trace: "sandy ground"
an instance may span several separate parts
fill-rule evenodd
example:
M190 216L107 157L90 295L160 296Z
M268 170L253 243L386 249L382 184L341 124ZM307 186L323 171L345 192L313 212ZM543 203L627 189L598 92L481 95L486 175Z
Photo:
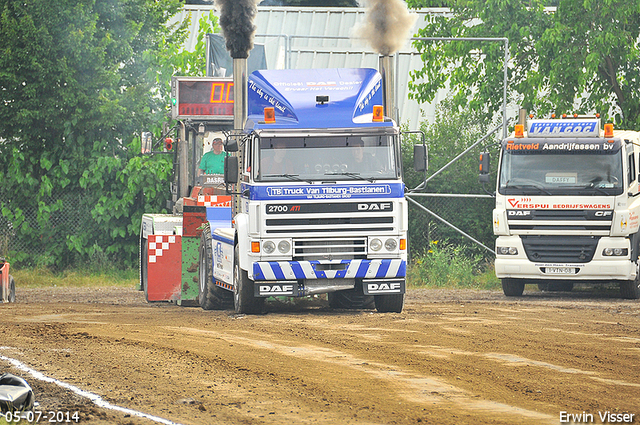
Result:
M619 424L626 418L640 424L640 302L619 299L615 290L542 293L526 289L523 297L507 298L497 291L448 290L410 290L403 314L379 314L372 310L332 311L322 298L295 305L278 302L268 304L268 314L256 316L236 315L229 311L210 311L164 303L146 304L141 292L122 288L76 289L17 289L17 303L0 305L0 372L12 372L25 378L33 387L39 411L50 418L50 412L77 412L82 424L149 424L156 423L213 424L553 424L573 422L603 423L600 416L610 412ZM125 411L97 406L89 399L71 392L73 388L90 392L112 407L130 409ZM41 381L30 375L33 370L73 387ZM585 415L586 421L568 415Z

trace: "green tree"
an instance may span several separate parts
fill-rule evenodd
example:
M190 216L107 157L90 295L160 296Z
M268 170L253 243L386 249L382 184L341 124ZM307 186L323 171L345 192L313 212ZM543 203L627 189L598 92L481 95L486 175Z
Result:
M559 0L556 9L546 9L547 2L540 0L467 0L451 2L451 16L434 17L418 34L423 37L505 37L509 39L510 58L508 72L508 79L512 100L541 117L553 111L582 113L599 112L618 126L633 129L640 129L640 47L638 42L640 34L640 2L627 0ZM422 53L424 68L412 74L411 90L418 101L432 101L438 88L448 85L453 92L456 104L466 106L489 117L501 108L504 53L501 43L457 41L453 42L417 42L416 46ZM420 7L427 3L422 0L408 0L410 7Z
M162 97L160 80L166 80L162 63L185 37L184 25L169 26L165 23L181 8L180 0L92 0L27 1L0 0L0 182L0 203L3 218L11 224L15 238L21 238L25 243L46 245L46 264L62 267L85 260L99 250L130 265L137 259L137 239L142 211L161 209L168 195L165 182L171 171L170 159L140 158L139 130L152 127L159 134L160 123L166 119L167 104ZM83 230L78 233L57 225L60 214L76 214ZM30 219L26 212L36 209L35 218ZM24 255L19 260L34 261Z

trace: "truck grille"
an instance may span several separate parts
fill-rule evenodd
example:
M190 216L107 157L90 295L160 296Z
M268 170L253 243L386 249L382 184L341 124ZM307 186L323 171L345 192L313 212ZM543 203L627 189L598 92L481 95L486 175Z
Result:
M522 235L521 239L528 259L533 262L577 263L586 263L592 261L599 238L595 236L542 236Z
M299 261L322 260L351 259L366 259L366 238L364 238L344 239L294 239L293 244L293 261Z
M398 228L402 223L396 218L402 215L402 204L395 200L372 201L368 200L349 200L343 201L280 203L269 203L264 205L264 222L262 237L273 238L292 238L293 259L299 261L357 259L367 259L368 239L373 236L381 237L397 237L402 231Z
M393 224L393 217L368 217L333 217L311 218L296 218L266 219L267 230L267 234L271 234L278 233L282 234L293 233L325 232L358 231L390 231L394 229Z
M514 213L527 213L513 216L509 215L509 226L510 230L516 234L539 233L543 233L550 234L554 232L589 232L592 234L604 235L608 234L611 228L612 218L612 211L598 211L600 213L607 212L610 214L597 216L594 210L521 210ZM511 215L515 211L508 211Z

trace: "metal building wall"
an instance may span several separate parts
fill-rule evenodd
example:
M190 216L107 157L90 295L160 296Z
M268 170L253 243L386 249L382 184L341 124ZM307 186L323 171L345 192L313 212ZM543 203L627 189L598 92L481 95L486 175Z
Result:
M364 40L358 39L354 31L365 18L365 8L299 8L274 6L272 7L258 7L257 28L255 42L264 45L268 69L281 69L286 68L299 69L318 68L365 67L378 68L378 56ZM408 90L409 72L422 67L420 56L408 40L404 47L397 53L396 68L396 88L397 104L401 124L407 124L411 130L417 129L421 121L433 122L435 114L435 106L446 93L442 90L431 104L420 104L408 98ZM217 14L214 6L186 5L176 19L183 20L190 16L190 33L185 45L186 50L192 50L196 42L198 30L198 23L203 14L208 14L211 9ZM418 18L410 34L415 34L420 27L424 25L425 17L445 14L448 10L443 7L417 10Z

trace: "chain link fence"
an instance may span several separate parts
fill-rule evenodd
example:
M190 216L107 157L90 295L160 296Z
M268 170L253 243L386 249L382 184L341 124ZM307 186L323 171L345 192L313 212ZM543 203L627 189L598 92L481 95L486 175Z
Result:
M491 227L494 199L488 195L414 193L406 195L409 199L409 236L411 253L420 255L432 243L444 243L467 247L482 253L489 258L494 245L494 238ZM14 219L8 220L4 214L0 214L0 256L15 255L35 258L47 255L53 247L65 244L69 237L83 233L95 226L90 207L86 203L84 193L63 193L52 196L44 203L52 209L49 213L43 213L37 204L14 206L7 194L0 194L0 208L7 210Z
M429 247L431 243L447 244L466 247L475 252L480 253L487 258L493 258L494 236L492 232L492 211L496 201L491 195L475 194L454 194L414 193L406 195L409 199L409 228L410 248L413 254L419 254Z
M12 199L11 194L0 191L0 244L0 256L17 255L23 257L31 257L46 256L53 246L66 243L69 236L77 235L83 230L90 229L94 223L91 214L91 208L85 203L85 193L58 193L46 198L39 204L35 201L18 205Z

